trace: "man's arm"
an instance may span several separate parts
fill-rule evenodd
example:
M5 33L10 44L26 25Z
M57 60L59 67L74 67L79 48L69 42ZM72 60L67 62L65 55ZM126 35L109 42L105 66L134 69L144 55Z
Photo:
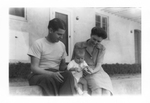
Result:
M36 73L37 74L44 74L51 75L53 73L49 71L48 73L46 70L43 70L48 68L41 68L39 67L40 59L33 56L29 56L31 57L31 68L32 72Z
M59 69L60 71L64 71L67 70L67 67L65 59L62 59L60 64Z
M39 67L40 59L37 58L33 56L31 56L31 69L34 73L39 74L49 75L52 76L60 82L63 82L63 78L65 78L58 72L54 72L43 70L48 68L41 68Z

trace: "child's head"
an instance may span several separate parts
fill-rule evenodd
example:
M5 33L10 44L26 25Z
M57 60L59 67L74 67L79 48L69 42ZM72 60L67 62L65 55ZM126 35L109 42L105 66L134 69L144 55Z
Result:
M80 48L76 49L75 50L75 59L74 57L75 62L79 64L83 62L84 60L85 50Z

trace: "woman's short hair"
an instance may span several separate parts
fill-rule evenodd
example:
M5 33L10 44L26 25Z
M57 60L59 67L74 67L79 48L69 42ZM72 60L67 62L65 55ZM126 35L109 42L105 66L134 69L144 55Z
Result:
M97 35L99 37L103 37L101 38L105 39L107 38L107 34L103 28L97 27L93 27L91 31L91 37L93 35Z
M55 32L56 31L59 29L64 29L65 31L66 27L65 22L62 20L58 18L53 18L55 19L50 20L48 25L48 29L52 28Z

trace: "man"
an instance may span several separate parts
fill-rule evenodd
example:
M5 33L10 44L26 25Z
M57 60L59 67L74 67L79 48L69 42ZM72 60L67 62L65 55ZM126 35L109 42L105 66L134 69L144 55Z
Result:
M48 30L48 36L35 41L35 42L31 47L28 53L28 54L31 58L31 70L32 72L29 78L29 84L32 85L37 85L42 88L43 94L44 95L73 95L74 93L74 80L72 75L69 71L65 71L66 67L65 61L66 53L65 46L60 40L63 36L65 33L65 23L61 20L57 18L55 18L49 21Z

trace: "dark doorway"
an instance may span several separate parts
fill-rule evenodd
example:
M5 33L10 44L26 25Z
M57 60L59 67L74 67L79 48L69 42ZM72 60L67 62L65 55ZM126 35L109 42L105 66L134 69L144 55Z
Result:
M134 35L135 49L135 63L140 64L141 64L141 30L134 30Z

